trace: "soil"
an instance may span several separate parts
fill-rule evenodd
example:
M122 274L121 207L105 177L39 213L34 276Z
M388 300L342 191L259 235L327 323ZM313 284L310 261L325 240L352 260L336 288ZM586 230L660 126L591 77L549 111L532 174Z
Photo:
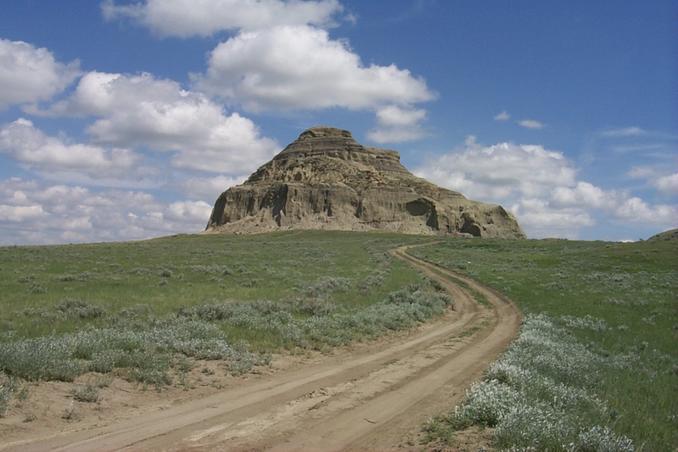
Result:
M402 247L392 251L394 256L409 263L439 283L455 300L455 307L440 319L405 333L394 334L373 342L341 348L328 355L309 353L299 356L277 356L271 368L247 377L224 377L218 367L209 371L195 370L189 381L191 389L174 388L158 393L152 389L145 391L117 379L102 391L103 401L95 404L76 403L74 419L63 419L63 413L69 409L66 383L43 383L32 389L27 405L36 418L31 422L12 415L0 423L0 451L66 450L70 451L149 450L355 450L421 449L419 442L421 425L431 416L447 410L460 402L471 383L481 377L483 370L502 353L517 334L521 319L518 309L508 299L471 279L411 256ZM455 283L455 277L484 294L490 306L478 304L467 290Z

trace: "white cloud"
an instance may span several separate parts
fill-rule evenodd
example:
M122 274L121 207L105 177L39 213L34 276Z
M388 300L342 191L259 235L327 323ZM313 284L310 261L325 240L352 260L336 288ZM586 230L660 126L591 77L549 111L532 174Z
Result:
M149 0L131 4L119 5L112 0L105 0L102 5L102 11L105 18L111 20L122 18L130 18L139 22L161 36L176 36L180 37L199 36L208 36L220 31L249 30L267 29L279 25L314 25L324 27L333 25L333 18L344 9L337 0L298 1L270 0Z
M463 150L442 155L428 161L415 172L420 175L440 184L456 189L473 198L499 201L517 195L532 197L548 192L555 186L571 186L575 184L576 171L560 152L548 150L538 145L518 145L510 143L501 143L485 147L478 145L472 136Z
M505 110L494 116L494 120L497 121L507 121L511 118L510 114L506 111Z
M40 205L23 205L17 206L0 204L0 222L4 221L15 222L20 222L28 220L33 220L41 217L45 215L45 212Z
M433 99L434 95L428 88L424 80L413 76L409 71L395 66L363 65L359 56L352 52L345 41L330 40L328 32L309 26L281 26L253 32L242 33L220 44L211 52L206 73L193 76L196 86L201 90L229 101L239 103L250 110L321 109L339 107L357 110L382 108L387 105L409 105Z
M595 221L589 213L583 209L576 207L571 207L555 209L545 199L525 198L511 206L511 211L518 218L521 225L525 230L529 231L531 237L552 237L577 238L579 229L583 227L595 225Z
M128 149L119 148L107 149L97 146L75 143L66 143L63 139L46 135L40 130L35 127L31 121L21 118L13 122L0 127L0 153L5 153L27 167L41 171L48 175L56 173L77 173L94 178L105 176L123 175L139 162L139 156Z
M0 244L84 242L141 239L182 232L197 232L203 230L208 220L211 208L207 203L200 201L186 201L162 202L146 192L116 190L94 191L85 187L62 185L49 185L17 178L12 178L0 181L0 227L3 231Z
M211 213L212 206L202 201L178 201L172 203L168 206L166 216L172 220L185 221L197 223L206 223Z
M643 166L634 166L628 171L627 175L634 179L644 179L652 177L657 174L657 169L651 166L641 165Z
M670 194L678 194L678 172L673 174L664 176L658 178L655 182L655 186L661 191Z
M678 206L659 204L650 205L639 197L631 196L626 190L604 190L590 183L579 181L575 187L558 187L553 191L550 203L555 207L564 207L571 206L601 210L612 217L637 223L646 223L660 226L678 223ZM676 178L678 183L678 174Z
M175 167L234 174L251 171L271 157L280 148L275 141L261 136L259 130L251 120L236 113L226 115L221 107L202 94L185 90L175 81L155 78L151 74L129 75L95 72L90 72L81 78L72 96L52 106L47 114L93 115L98 118L87 130L96 142L118 146L145 147L158 151L175 152L172 162Z
M403 108L393 105L392 105L377 110L377 119L380 125L387 127L409 127L422 121L426 116L426 111L422 109L407 108Z
M626 174L633 179L644 179L647 183L661 192L669 195L678 194L678 173L667 173L664 166L641 165L632 167L630 171Z
M652 206L648 204L640 198L636 197L631 197L622 201L616 208L615 213L617 217L638 223L650 223L650 224L674 226L678 223L678 207L667 205L656 205Z
M412 105L431 100L436 96L428 88L424 80L393 64L386 66L373 64L366 66L350 48L347 41L330 39L328 32L322 29L332 25L333 19L343 8L337 0L306 1L260 0L179 0L171 1L148 0L122 6L108 0L101 6L106 18L130 17L148 26L157 33L176 36L209 35L221 30L237 31L236 35L221 43L211 52L205 73L191 75L195 89L251 111L274 110L315 110L339 107L355 110L369 110L377 112L377 127L370 132L371 139L379 143L408 141L422 137L425 133L419 124L426 112ZM99 120L89 131L105 139L106 125ZM179 157L174 163L183 164L196 160ZM221 172L234 172L223 168L214 169ZM93 93L92 99L99 99L100 93ZM83 93L90 90L81 82ZM403 126L392 121L407 121Z
M520 126L525 128L532 129L541 129L545 126L544 125L543 123L537 120L531 119L525 119L517 122Z
M180 183L181 190L187 195L193 199L200 199L212 202L225 190L232 186L238 185L245 181L247 176L243 175L234 177L220 175L215 177L193 178L188 178Z
M64 89L69 84L73 81L78 74L79 63L76 61L69 64L64 64L56 61L52 53L44 48L37 48L25 42L0 39L0 110L14 104L24 104L47 100Z
M601 131L601 135L607 137L634 137L644 135L647 133L644 129L636 126L632 126L630 127L621 128L613 129L609 129L602 132Z
M606 191L588 182L578 181L574 187L561 186L557 187L553 190L551 199L554 206L575 206L597 208L610 208L614 206L616 202L617 194L613 192Z
M417 169L414 173L448 188L459 191L472 199L499 203L509 208L517 217L530 237L557 236L575 238L580 228L594 225L599 221L610 222L619 221L640 223L662 227L678 224L678 207L659 204L652 205L621 190L606 190L589 182L578 180L574 166L562 153L546 149L538 145L519 145L508 143L501 143L490 146L480 146L473 137L469 137L464 148L430 159Z
M390 143L410 141L423 137L425 133L420 123L426 118L426 111L422 109L418 109L409 107L401 107L394 105L390 105L377 110L377 128L368 132L368 137L373 141L380 143Z

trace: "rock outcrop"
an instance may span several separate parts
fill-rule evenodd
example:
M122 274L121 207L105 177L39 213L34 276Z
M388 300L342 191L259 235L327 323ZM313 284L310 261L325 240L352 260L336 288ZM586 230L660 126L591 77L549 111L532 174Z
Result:
M365 147L356 142L348 131L325 127L316 127L307 130L270 161L262 166L241 185L231 187L220 195L215 204L206 230L241 233L252 233L286 229L317 229L362 231L377 230L421 234L450 234L506 238L524 238L524 234L514 217L499 205L491 205L469 200L459 193L439 187L410 173L400 162L400 155L395 151Z

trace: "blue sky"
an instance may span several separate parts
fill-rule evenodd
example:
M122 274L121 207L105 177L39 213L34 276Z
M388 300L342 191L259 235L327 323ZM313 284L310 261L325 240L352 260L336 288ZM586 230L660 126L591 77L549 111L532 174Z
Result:
M67 2L5 1L0 23L0 244L53 243L131 239L202 230L218 193L243 179L308 127L322 123L351 130L359 142L400 150L403 163L415 173L478 200L500 203L514 212L529 236L616 240L639 239L678 225L678 5L672 1L635 2L421 1L152 0L72 1Z

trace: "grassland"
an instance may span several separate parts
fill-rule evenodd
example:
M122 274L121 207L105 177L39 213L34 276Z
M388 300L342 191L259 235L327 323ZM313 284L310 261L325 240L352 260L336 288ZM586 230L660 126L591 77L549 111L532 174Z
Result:
M391 235L307 232L238 237L221 235L180 236L130 243L0 248L0 416L8 407L13 394L21 390L21 380L48 380L71 381L86 373L110 374L159 388L180 380L200 360L222 361L230 374L239 374L268 363L271 351L307 349L324 350L356 340L372 338L389 331L407 328L442 313L452 301L407 265L391 258L387 251L401 244L422 242L427 238ZM95 389L86 387L74 398L96 401Z
M413 249L413 254L453 270L465 273L509 296L526 314L526 321L520 337L503 358L489 369L484 380L470 391L464 404L451 412L432 420L427 427L429 440L452 442L456 431L474 425L493 428L495 445L503 448L532 446L548 450L673 450L678 444L678 350L675 345L678 334L678 246L676 242L641 242L632 244L554 240L525 241L467 240L447 240L439 244Z
M24 380L72 380L85 373L99 377L74 384L72 398L81 403L97 403L99 385L109 384L111 375L159 388L181 382L188 371L206 360L220 363L229 373L240 374L267 364L270 352L324 349L415 325L442 313L452 302L404 262L392 259L386 251L402 245L431 243L431 237L331 232L293 232L250 236L203 235L170 237L129 243L0 248L0 415L28 397ZM678 442L677 353L675 345L678 333L678 245L674 242L645 242L630 244L555 240L523 241L447 239L435 244L411 249L411 253L447 268L467 274L511 297L527 316L521 335L504 357L489 369L485 378L471 389L463 406L436 418L427 427L429 441L452 442L456 431L475 425L492 428L495 446L503 448L530 446L551 450L673 450Z

